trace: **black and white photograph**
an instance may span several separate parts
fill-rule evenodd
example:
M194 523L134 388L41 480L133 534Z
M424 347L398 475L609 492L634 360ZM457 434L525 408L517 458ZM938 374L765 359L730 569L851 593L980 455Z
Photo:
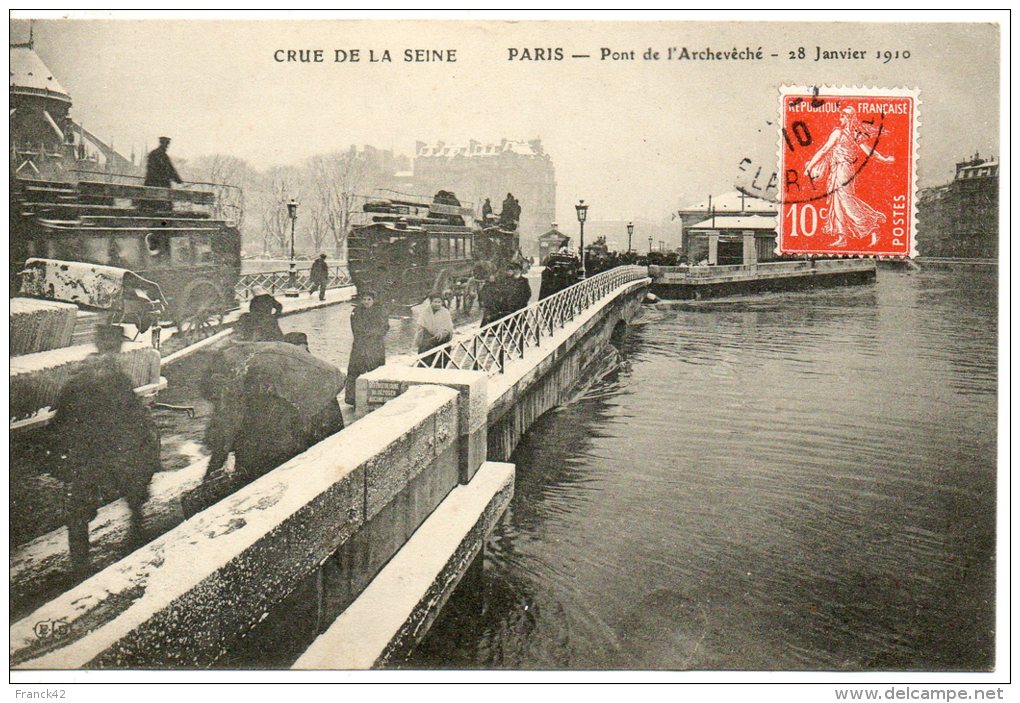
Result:
M1008 13L644 13L93 11L18 11L9 17L9 666L12 697L29 699L51 690L107 701L84 683L530 681L791 684L788 700L1006 700L1010 678L1009 269Z

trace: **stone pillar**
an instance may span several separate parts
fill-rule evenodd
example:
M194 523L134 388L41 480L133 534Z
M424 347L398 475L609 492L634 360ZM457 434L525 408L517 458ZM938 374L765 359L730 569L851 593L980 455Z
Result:
M418 368L394 364L381 367L359 377L356 384L356 410L359 419L403 393L410 387L420 385L444 385L458 392L459 438L459 474L461 483L468 483L487 457L488 400L487 395L488 376L485 372L450 369Z
M757 254L755 236L754 231L743 231L743 244L742 257L744 266L756 267L757 261Z
M708 263L711 265L718 265L718 256L719 232L710 232L708 235Z

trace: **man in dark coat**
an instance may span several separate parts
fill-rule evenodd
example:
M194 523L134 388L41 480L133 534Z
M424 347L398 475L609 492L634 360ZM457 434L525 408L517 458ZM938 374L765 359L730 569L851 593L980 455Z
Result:
M505 291L506 301L504 315L513 313L528 306L531 296L531 289L529 281L524 277L520 264L513 262L508 265L508 278Z
M150 152L147 156L145 186L164 188L170 188L173 182L182 183L182 180L172 163L167 153L171 138L165 137L160 137L158 147ZM144 209L165 212L172 211L173 207L172 200L143 200L140 205Z
M237 324L238 339L242 341L284 341L284 335L278 321L277 317L284 307L271 295L262 293L253 297L249 304L249 312L242 315Z
M310 285L311 283L310 296L317 288L319 292L319 300L325 300L325 294L329 276L328 267L326 260L326 254L322 253L313 263L310 272Z
M359 376L385 364L385 337L389 328L388 315L383 305L376 303L374 292L367 291L361 294L359 303L355 307L351 314L350 322L353 335L353 340L345 389L345 403L354 406L356 398L356 381Z
M482 209L482 219L483 223L491 216L493 211L491 203L489 198L486 198L483 204Z
M505 315L502 311L505 285L503 277L494 273L490 273L478 293L478 302L483 311L481 325L483 327Z
M264 475L328 436L343 429L344 423L336 397L344 382L340 370L291 344L242 344L214 353L201 386L202 396L214 401L215 407L205 431L205 442L211 453L205 480L211 487L207 493L219 497ZM235 458L233 475L226 475L222 470L231 451ZM209 502L202 495L194 502Z
M167 152L171 140L167 137L160 137L158 147L150 152L147 157L146 174L144 185L153 187L170 188L173 182L180 184L182 180L172 163Z
M500 226L510 230L516 229L519 216L519 211L516 200L512 194L508 193L502 204L502 208L500 216Z
M160 468L160 431L142 402L134 392L132 380L118 367L117 358L123 339L120 326L109 326L97 329L97 344L100 354L89 366L71 378L62 388L54 406L55 418L46 429L52 438L53 475L66 485L65 509L71 563L77 574L87 573L90 564L88 523L96 517L99 507L124 496L130 509L129 541L136 546L142 542L141 509L147 499L150 479Z
M577 282L579 267L577 260L565 254L559 253L551 255L547 259L541 276L540 301L572 285Z

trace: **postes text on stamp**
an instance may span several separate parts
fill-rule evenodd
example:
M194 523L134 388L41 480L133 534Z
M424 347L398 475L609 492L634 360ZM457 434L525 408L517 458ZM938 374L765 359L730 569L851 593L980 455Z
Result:
M784 86L780 91L779 150L780 204L777 245L780 254L901 257L914 256L915 220L915 168L917 141L918 91L903 89L845 88Z

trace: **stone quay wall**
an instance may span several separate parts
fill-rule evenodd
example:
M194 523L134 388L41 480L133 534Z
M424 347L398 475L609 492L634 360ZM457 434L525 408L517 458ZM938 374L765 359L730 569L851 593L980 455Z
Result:
M459 446L468 432L459 423L471 410L460 407L466 397L441 385L423 385L408 392L102 571L11 625L10 665L19 669L268 667L289 665L349 606L466 474L476 472L486 458ZM503 470L496 509L503 510L512 494L512 477L508 488ZM465 464L469 455L476 464L470 472Z
M482 551L483 540L505 510L513 493L513 467L488 460L508 458L523 434L541 414L561 403L576 385L586 365L636 316L651 280L645 278L620 287L491 377L483 372L387 365L359 378L357 392L358 421L31 613L11 627L11 666L18 669L271 667L336 668L375 666L392 661L419 641L454 587ZM385 606L389 615L386 628L370 616ZM49 623L49 635L40 637L38 623ZM401 557L406 547L423 558Z

